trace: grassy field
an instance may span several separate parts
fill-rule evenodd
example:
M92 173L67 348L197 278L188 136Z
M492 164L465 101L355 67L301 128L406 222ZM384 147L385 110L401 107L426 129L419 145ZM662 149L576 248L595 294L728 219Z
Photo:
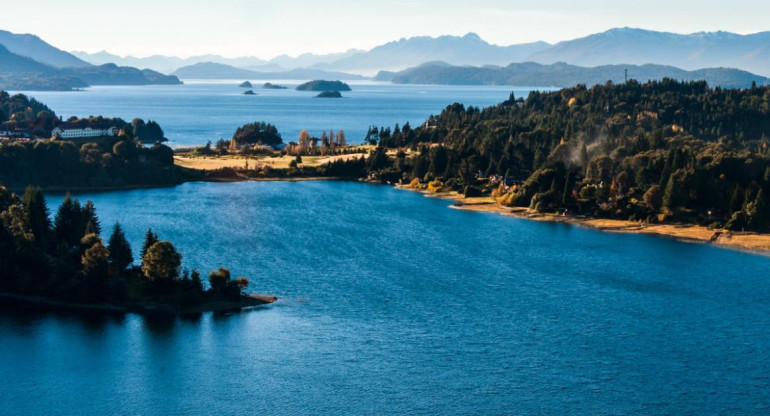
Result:
M295 160L295 156L283 156L273 157L265 156L261 157L227 156L218 156L196 157L181 154L174 156L175 164L182 167L201 170L214 170L228 167L231 168L252 168L267 166L277 169L288 169L291 161ZM366 155L358 154L351 154L349 155L325 156L303 156L301 166L320 166L336 160L347 160L353 158L359 158Z

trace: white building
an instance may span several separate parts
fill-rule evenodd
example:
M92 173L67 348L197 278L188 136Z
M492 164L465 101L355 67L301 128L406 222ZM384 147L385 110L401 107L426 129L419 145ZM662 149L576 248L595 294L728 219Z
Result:
M102 137L107 136L111 137L117 135L117 128L113 127L105 129L92 129L90 126L82 129L76 128L62 128L58 127L53 129L52 134L53 138L68 139L81 138Z

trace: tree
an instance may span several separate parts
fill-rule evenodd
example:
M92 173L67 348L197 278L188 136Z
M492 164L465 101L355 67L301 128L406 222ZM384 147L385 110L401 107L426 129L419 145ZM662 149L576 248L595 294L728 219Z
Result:
M230 272L228 268L220 268L217 270L211 271L209 275L209 283L210 287L213 292L222 293L226 291L227 285L231 278Z
M93 233L100 236L101 230L101 226L98 218L96 214L96 210L93 202L89 200L83 205L82 210L82 217L81 223L85 225L84 234Z
M92 281L94 280L108 277L108 271L110 252L106 247L104 247L101 241L97 241L83 253L81 260L83 276Z
M27 217L29 227L34 235L36 243L39 247L44 248L51 228L51 223L49 217L49 211L40 187L27 187L23 196L22 201Z
M54 220L54 225L53 232L58 242L64 243L71 247L78 245L84 233L84 227L81 226L82 222L82 214L79 202L72 199L68 192L58 210Z
M146 255L148 250L151 246L159 241L157 234L153 232L151 228L147 230L141 252L142 259Z
M654 212L658 212L662 206L662 193L659 185L654 185L644 194L643 199L645 204L648 208Z
M310 145L311 137L309 133L305 130L304 129L299 133L298 137L299 147L299 154L303 154L305 151L309 149Z
M108 243L108 246L110 254L109 260L112 267L119 272L123 271L133 263L133 257L131 248L126 238L123 230L120 224L116 222L114 226L113 231Z
M743 209L745 192L740 186L736 184L730 201L728 210L730 215Z
M203 292L203 287L201 279L201 275L199 271L196 269L194 269L191 274L191 280L193 287L194 288L196 292L201 293Z
M260 143L266 146L275 146L280 145L283 141L276 127L271 124L263 122L254 122L237 128L232 138L232 140L239 144L247 143L252 145Z
M663 206L672 210L676 207L686 205L688 201L688 195L686 183L688 176L688 172L683 169L678 169L672 173L670 178L666 181L667 185L663 197Z
M181 265L182 256L177 251L171 242L161 241L155 243L148 248L147 252L143 258L141 268L143 273L148 280L156 282L169 281L178 278Z

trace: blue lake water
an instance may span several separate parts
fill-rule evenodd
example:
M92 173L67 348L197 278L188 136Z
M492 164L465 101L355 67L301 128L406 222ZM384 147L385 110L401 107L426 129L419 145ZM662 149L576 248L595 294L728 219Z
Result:
M343 182L253 183L189 183L174 188L77 195L94 201L105 228L119 219L137 251L147 225L177 245L187 266L208 270L221 265L252 279L251 291L278 295L281 301L263 309L225 316L205 314L201 318L158 322L137 316L97 319L68 314L0 314L0 414L206 414L552 414L556 415L639 414L767 415L770 411L770 258L648 236L609 234L561 224L549 224L449 209L449 202L387 187ZM50 195L52 210L62 195Z
M408 121L413 127L420 125L432 114L437 114L448 105L454 102L483 107L503 102L512 91L519 97L526 97L531 89L522 87L393 85L388 83L364 82L350 82L353 91L343 93L344 99L314 99L315 92L294 91L298 81L271 80L291 88L284 90L261 89L264 80L253 82L257 96L242 95L244 89L237 87L242 80L196 82L192 80L183 85L135 87L94 87L79 92L25 92L46 104L62 117L99 115L122 118L129 121L137 117L158 122L164 130L171 147L198 145L224 138L230 139L238 126L255 121L265 121L276 126L286 142L295 141L300 131L306 129L315 136L320 137L322 131L344 130L350 143L362 142L370 125L393 127L397 122L401 125Z

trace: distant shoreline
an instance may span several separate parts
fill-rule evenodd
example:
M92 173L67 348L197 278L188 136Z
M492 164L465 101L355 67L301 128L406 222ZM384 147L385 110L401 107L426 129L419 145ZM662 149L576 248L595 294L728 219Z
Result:
M749 232L735 232L727 230L710 230L704 226L685 224L653 224L614 219L603 219L579 216L562 216L554 214L540 213L523 207L508 207L497 204L490 196L467 198L455 192L432 193L428 191L414 189L404 185L396 185L396 188L420 193L427 197L439 198L454 201L450 208L466 211L496 214L523 219L545 222L564 223L605 232L636 234L644 234L670 238L689 243L710 244L717 247L741 251L749 253L770 256L770 234L764 234Z

